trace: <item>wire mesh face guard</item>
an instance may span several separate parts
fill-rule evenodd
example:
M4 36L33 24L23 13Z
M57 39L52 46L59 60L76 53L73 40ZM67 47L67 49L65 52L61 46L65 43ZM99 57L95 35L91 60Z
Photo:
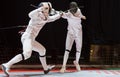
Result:
M70 11L73 15L74 14L77 12L78 6L76 2L71 2L69 6L70 7Z
M52 4L49 2L42 2L36 7L39 8L41 7L44 13L45 12L50 13L52 8Z

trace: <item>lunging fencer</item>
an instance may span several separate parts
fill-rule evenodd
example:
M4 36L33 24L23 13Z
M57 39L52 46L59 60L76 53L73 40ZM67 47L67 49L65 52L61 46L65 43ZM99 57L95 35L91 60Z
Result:
M76 2L71 2L69 8L70 9L66 12L63 12L62 17L62 18L67 19L68 23L68 28L66 29L68 29L66 41L66 48L65 46L66 49L65 50L63 62L62 68L60 70L61 73L64 73L66 70L66 65L69 55L70 52L74 41L75 41L76 45L76 58L73 62L76 67L77 71L78 71L82 70L80 68L79 61L81 53L82 43L82 28L81 19L86 19L86 17L82 14L80 8L79 10L78 6Z
M12 65L19 62L23 60L25 60L31 57L32 51L33 50L39 53L39 58L43 67L44 71L44 74L46 74L55 66L48 66L46 62L46 51L45 47L35 40L35 39L42 28L46 23L55 21L56 20L60 18L62 14L61 12L57 12L55 15L51 16L50 15L52 8L52 6L50 2L41 2L38 6L38 8L32 11L28 14L30 18L29 24L28 25L26 29L21 38L21 40L23 47L23 53L21 54L16 55L16 56L6 63L3 63L2 65L2 69L7 76L9 76L9 70Z

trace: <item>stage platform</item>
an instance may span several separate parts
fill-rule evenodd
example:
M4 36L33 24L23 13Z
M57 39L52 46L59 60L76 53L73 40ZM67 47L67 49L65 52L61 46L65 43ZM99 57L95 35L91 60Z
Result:
M42 70L21 70L17 69L19 70L14 70L10 71L10 76L9 77L120 77L120 70L81 70L80 72L76 72L76 70L74 69L70 70L66 70L68 71L64 73L60 73L59 70L53 70L47 74L45 75ZM8 76L4 76L6 75L1 71L0 72L0 77L6 77Z

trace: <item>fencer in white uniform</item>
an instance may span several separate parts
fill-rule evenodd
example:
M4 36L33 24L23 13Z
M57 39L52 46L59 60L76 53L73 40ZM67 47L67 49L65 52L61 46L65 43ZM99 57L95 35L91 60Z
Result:
M76 58L73 62L76 67L77 71L80 71L79 61L81 52L82 44L82 30L81 19L86 19L86 17L82 14L80 9L78 7L76 2L71 2L70 4L70 8L67 12L63 12L62 18L63 17L65 19L67 19L68 23L68 27L67 28L68 32L67 33L66 44L63 62L62 68L60 70L61 73L64 73L66 70L66 65L69 55L70 52L74 41L75 41L76 45Z
M9 75L9 71L8 71L12 65L19 62L23 60L25 60L31 57L32 51L33 50L39 53L39 58L43 67L44 71L45 75L46 74L51 70L52 66L51 67L47 65L46 60L46 56L45 58L46 52L46 51L45 47L35 40L35 39L40 31L46 23L55 21L56 20L60 18L61 17L61 13L59 12L58 12L54 15L53 16L49 16L49 14L52 8L52 6L50 2L44 2L40 3L38 8L34 10L29 13L30 20L28 25L24 33L21 38L21 40L23 47L23 53L21 54L16 55L16 56L6 63L3 63L2 65L2 69L6 75Z

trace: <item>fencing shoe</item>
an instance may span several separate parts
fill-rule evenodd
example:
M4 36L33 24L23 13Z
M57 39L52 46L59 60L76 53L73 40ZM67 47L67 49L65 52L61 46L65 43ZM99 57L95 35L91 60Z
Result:
M54 65L50 66L48 66L48 70L44 70L44 74L47 74L56 66Z
M79 62L78 64L76 61L73 61L73 62L76 67L77 71L78 71L82 70L80 68Z
M61 70L60 68L60 73L62 73L66 72L66 67L64 66L62 66Z
M2 64L1 66L4 73L8 76L9 76L9 68L6 67L5 64Z

